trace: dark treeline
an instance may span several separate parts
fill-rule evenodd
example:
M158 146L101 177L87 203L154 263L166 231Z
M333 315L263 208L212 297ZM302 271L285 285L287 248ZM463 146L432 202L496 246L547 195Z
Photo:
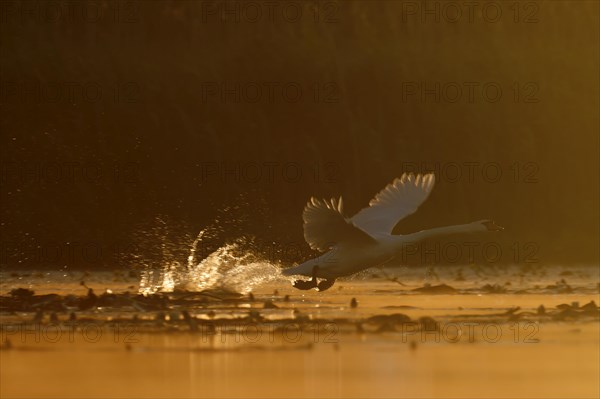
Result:
M159 219L171 226L172 241L188 241L209 224L222 242L246 235L275 246L300 248L279 257L286 262L298 261L308 249L303 242L301 212L309 196L343 196L348 214L358 211L375 193L404 171L435 171L438 178L434 192L419 212L396 227L398 233L492 217L507 230L500 235L478 239L499 241L503 249L535 243L538 262L598 262L598 171L599 83L598 2L548 2L500 4L501 17L492 21L491 11L478 6L470 20L465 9L459 18L439 2L431 2L432 14L423 13L420 2L369 1L345 2L285 2L271 10L266 2L254 2L255 10L243 2L84 2L2 2L1 49L2 265L112 267L117 263L105 256L76 261L76 256L39 255L40 247L88 246L104 248L105 253L122 253ZM160 246L159 233L145 237Z

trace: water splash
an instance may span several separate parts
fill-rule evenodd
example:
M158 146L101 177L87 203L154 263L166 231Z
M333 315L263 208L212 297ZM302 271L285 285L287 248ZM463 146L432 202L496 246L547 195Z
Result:
M233 243L227 244L219 248L199 262L197 258L199 246L205 233L204 229L198 235L191 245L185 266L175 260L167 263L158 270L148 269L142 272L139 291L142 295L149 295L159 292L172 292L177 289L192 291L196 292L211 289L220 289L245 294L260 285L278 278L285 279L280 272L280 266L260 258L247 248L249 243L247 239L240 239Z

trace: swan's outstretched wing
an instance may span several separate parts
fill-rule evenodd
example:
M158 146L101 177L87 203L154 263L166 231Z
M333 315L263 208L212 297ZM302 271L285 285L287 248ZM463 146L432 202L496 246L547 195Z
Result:
M370 234L375 235L383 233L390 234L398 221L415 212L420 205L425 201L434 186L435 178L433 173L414 176L411 172L410 174L404 173L401 178L396 179L376 195L370 202L368 207L361 210L351 219L353 224Z
M347 244L359 246L375 243L375 240L368 234L352 224L350 221L343 216L343 205L341 196L339 200L333 199L329 201L312 198L307 204L303 212L304 228L304 236L306 241L312 249L319 250L324 252L339 244Z

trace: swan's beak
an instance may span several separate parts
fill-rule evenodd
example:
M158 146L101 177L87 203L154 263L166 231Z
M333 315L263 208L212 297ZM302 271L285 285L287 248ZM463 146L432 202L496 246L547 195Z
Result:
M489 231L500 231L504 230L504 228L498 225L493 221L490 220L488 221L483 222L483 224L488 230Z

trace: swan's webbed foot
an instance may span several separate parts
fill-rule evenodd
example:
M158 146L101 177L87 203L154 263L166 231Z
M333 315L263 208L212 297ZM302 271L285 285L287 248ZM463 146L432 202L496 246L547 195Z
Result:
M294 287L301 290L309 290L318 286L316 282L316 281L311 280L307 281L300 280L296 280L295 282L294 280L293 287Z
M298 280L294 281L293 286L298 289L303 290L307 290L318 287L317 279L318 265L315 265L312 270L312 276L311 280L307 281Z
M325 291L326 290L333 286L336 280L334 279L327 279L323 281L322 281L317 285L319 292Z

